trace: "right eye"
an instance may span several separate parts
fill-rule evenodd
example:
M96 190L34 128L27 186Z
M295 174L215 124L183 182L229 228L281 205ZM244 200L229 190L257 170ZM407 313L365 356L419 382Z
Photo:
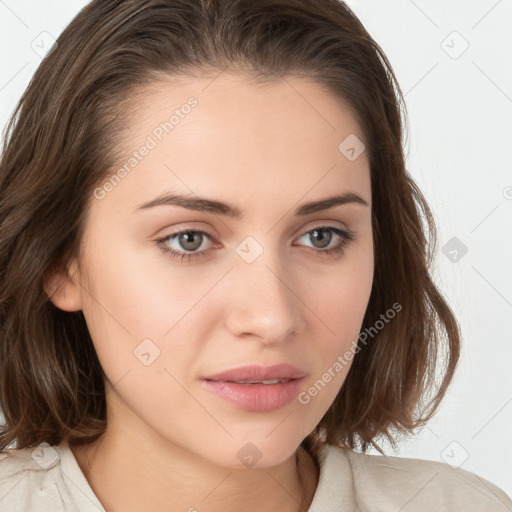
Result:
M204 231L196 230L182 230L176 232L156 240L157 244L164 254L167 254L174 258L180 258L182 261L185 257L189 261L194 258L205 256L207 251L212 244L212 238L210 234Z

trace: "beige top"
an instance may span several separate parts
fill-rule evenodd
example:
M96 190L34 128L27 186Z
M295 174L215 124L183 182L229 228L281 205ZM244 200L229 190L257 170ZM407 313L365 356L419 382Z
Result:
M319 481L314 497L308 512L340 512L344 511L379 512L506 511L512 511L512 501L504 492L492 484L468 471L453 468L443 463L423 460L374 455L364 455L329 445L321 452ZM0 512L106 512L89 485L68 445L64 443L55 447L44 443L35 449L5 450L0 456Z

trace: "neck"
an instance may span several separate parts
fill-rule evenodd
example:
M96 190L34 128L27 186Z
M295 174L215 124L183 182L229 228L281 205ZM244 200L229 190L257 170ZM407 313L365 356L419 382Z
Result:
M146 437L133 435L128 429L107 428L106 432L95 442L87 446L76 446L72 448L76 458L93 491L108 512L127 512L144 510L148 512L165 510L210 512L253 511L256 505L261 512L306 512L312 500L318 481L318 466L312 457L301 448L287 460L272 468L235 469L218 466L175 445L150 441L140 441Z

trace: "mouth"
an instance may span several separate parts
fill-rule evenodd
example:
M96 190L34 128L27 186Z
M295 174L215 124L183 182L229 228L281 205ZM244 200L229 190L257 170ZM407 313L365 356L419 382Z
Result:
M269 412L281 408L294 401L298 395L305 379L306 373L288 364L282 364L269 367L249 366L238 368L214 375L202 378L202 385L209 391L237 408L253 412Z
M230 380L217 380L205 379L213 382L228 383L232 383L250 385L258 384L271 385L277 384L285 382L289 382L290 380L294 380L296 379L284 378L275 378L277 379L261 380L245 380L240 381Z
M275 384L274 380L289 380L301 378L305 376L305 372L291 365L284 363L269 366L249 365L232 369L204 377L205 380L242 383L254 384L255 383Z

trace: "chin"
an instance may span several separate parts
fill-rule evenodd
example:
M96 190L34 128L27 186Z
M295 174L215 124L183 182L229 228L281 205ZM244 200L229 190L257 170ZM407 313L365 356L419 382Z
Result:
M276 435L275 439L265 438L265 434L260 433L259 436L247 437L244 439L231 439L227 442L223 443L216 443L216 447L215 452L208 450L206 457L213 462L220 466L232 469L259 469L275 467L287 461L290 457L294 457L295 452L300 444L300 440L295 443L283 439Z

